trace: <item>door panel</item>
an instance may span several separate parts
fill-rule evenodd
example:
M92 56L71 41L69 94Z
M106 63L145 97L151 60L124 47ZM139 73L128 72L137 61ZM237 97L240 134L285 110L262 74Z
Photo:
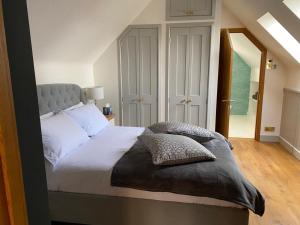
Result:
M220 46L219 67L218 89L217 106L216 129L216 131L222 134L228 138L229 130L230 103L231 95L231 86L232 74L233 54L233 50L231 42L230 37L229 31L227 29L223 29L221 32Z
M170 120L172 121L181 122L186 122L187 115L186 114L186 105L184 104L177 104L176 103L175 108L174 120Z
M209 69L210 47L210 27L196 27L194 28L190 28L190 54L189 75L188 82L189 80L188 107L188 122L202 127L206 127L207 109L208 85ZM198 109L198 114L195 113L195 109ZM194 117L198 116L197 119Z
M202 16L206 15L208 16L212 15L212 0L189 0L189 9L193 11L192 12L193 16Z
M190 114L190 121L188 121L192 124L199 124L201 123L200 118L199 116L201 112L200 113L200 109L199 105L191 105L189 110ZM206 122L205 120L204 122Z
M141 122L140 126L145 126L145 127L157 122L158 118L158 98L157 94L158 90L158 33L157 29L140 29L140 64L140 102L142 111L141 114Z
M169 91L169 113L168 113L170 121L186 121L187 119L186 108L186 104L185 104L188 86L187 78L188 76L189 49L189 28L170 28L170 38L171 40L169 44Z
M122 82L122 103L123 125L128 126L148 126L156 122L158 118L157 94L158 86L158 28L131 28L120 41L120 70Z
M123 124L126 126L135 126L139 125L140 118L139 117L139 101L138 103L139 95L139 78L138 74L139 68L139 34L138 30L131 29L128 33L120 42L120 62L122 82L122 93L123 99L122 103L123 107Z
M147 127L153 124L153 120L156 118L153 118L152 109L151 104L149 104L143 103L141 106L141 116L142 126Z
M170 16L176 17L179 16L185 16L186 14L187 9L188 11L189 1L177 0L176 0L170 0Z

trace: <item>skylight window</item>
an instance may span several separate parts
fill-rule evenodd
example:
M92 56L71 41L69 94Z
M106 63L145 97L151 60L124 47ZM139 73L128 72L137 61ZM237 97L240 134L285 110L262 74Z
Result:
M291 55L296 59L299 64L300 62L300 43L282 26L269 12L257 20L273 37L276 40L288 51L290 55Z
M298 0L284 0L283 3L297 16L300 20L300 1Z

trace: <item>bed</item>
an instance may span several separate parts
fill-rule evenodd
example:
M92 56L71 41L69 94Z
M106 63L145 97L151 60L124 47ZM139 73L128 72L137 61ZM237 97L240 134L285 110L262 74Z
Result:
M239 204L210 197L202 197L166 192L139 190L135 188L121 187L112 187L111 178L114 167L137 141L137 136L143 133L145 128L129 127L122 127L109 125L87 143L79 148L73 153L65 157L57 166L53 167L45 160L49 197L50 217L54 221L96 225L100 224L111 225L174 225L178 224L193 225L205 224L210 225L248 225L249 210ZM72 84L50 84L37 86L40 111L40 115L65 109L80 102L86 102L84 92L79 86Z

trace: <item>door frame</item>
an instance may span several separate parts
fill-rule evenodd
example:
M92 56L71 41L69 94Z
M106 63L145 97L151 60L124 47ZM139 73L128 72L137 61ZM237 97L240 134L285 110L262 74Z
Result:
M212 63L213 57L211 53L214 46L214 42L215 24L212 22L200 22L182 23L176 22L178 23L170 23L166 25L166 58L165 75L166 73L165 80L165 120L168 121L169 119L169 70L170 64L169 66L170 45L170 29L172 28L189 27L210 26L211 30L210 47L209 68L208 81L207 85L208 89L207 98L207 105L206 124L207 128L209 128L210 124L210 120L209 116L211 109L209 105L210 101L211 103L211 99L212 93L208 90L210 90L210 88L212 77L211 78L213 64L212 66Z
M14 225L21 224L28 225L28 218L25 198L25 194L22 171L20 151L18 138L13 96L9 63L4 24L2 2L0 2L0 102L2 107L0 111L0 211L0 224L5 224Z
M161 65L160 61L161 57L161 33L162 28L161 24L138 24L136 25L129 25L121 34L118 38L117 40L117 44L118 68L119 98L119 117L120 125L123 125L123 98L122 91L123 93L122 87L123 87L122 83L121 62L121 41L126 34L132 29L157 29L157 34L158 47L157 52L158 56L157 63L158 70L157 81L157 113L158 121L160 121L162 117L161 109L160 107L161 103L161 99L159 97L162 92L161 88L161 83L159 78L161 77Z
M255 138L253 138L257 141L260 141L261 125L262 118L263 98L264 94L265 76L266 71L267 55L267 49L250 31L246 28L229 28L227 29L229 33L241 33L245 35L261 52L260 68L259 83L258 97L257 106L256 118L255 133Z

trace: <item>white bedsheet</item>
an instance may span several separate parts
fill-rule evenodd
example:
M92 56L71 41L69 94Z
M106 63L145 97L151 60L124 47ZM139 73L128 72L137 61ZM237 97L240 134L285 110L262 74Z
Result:
M144 128L111 126L109 125L102 131L88 142L64 158L53 168L50 164L46 162L46 170L48 186L48 190L56 191L93 194L128 197L166 201L192 203L230 207L241 207L236 204L211 198L182 195L170 193L144 191L127 188L112 187L110 184L111 173L114 166L117 162L133 145L136 141L138 136L144 131Z

